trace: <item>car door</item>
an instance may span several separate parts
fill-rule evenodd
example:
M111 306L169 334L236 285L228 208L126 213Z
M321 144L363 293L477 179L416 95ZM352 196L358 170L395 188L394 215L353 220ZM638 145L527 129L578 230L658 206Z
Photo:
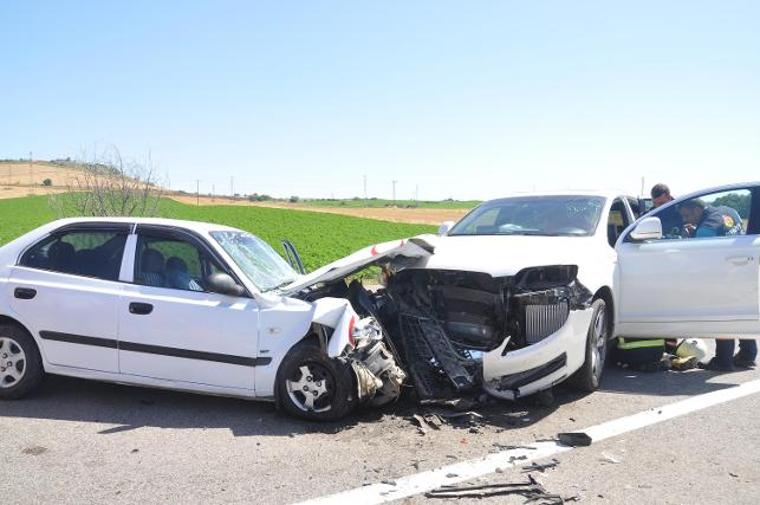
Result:
M663 227L663 238L639 241L633 240L630 228L617 245L618 259L616 274L617 309L618 315L617 334L631 336L695 336L712 337L760 334L760 271L757 263L760 253L760 190L755 185L703 191L675 201L645 216L659 218ZM717 219L707 219L710 215L722 217L725 226L715 226ZM697 219L702 206L702 220ZM735 223L736 213L742 222ZM717 214L709 209L719 210Z
M33 245L22 254L17 264L10 269L8 298L12 309L41 339L43 356L51 365L118 373L117 340L117 305L123 285L119 280L125 244L131 225L126 223L82 223L64 226Z
M259 309L254 298L229 296L206 291L204 279L214 272L227 272L222 261L202 236L183 229L149 225L137 225L132 274L132 283L124 288L118 306L120 370L122 374L148 377L173 382L239 389L242 394L254 394L254 368L257 364L257 340Z

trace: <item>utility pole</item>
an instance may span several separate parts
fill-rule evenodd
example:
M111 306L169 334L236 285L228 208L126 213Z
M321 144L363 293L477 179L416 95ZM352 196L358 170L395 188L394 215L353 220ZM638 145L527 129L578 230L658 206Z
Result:
M367 194L367 176L365 173L363 177L364 198L365 202L365 207L367 204L368 197Z
M415 202L416 204L418 201L418 196L419 184L415 185L415 192L414 196Z
M30 150L29 155L30 177L30 185L33 185L33 168L32 153Z
M198 179L196 179L196 205L199 205L199 196L200 180Z
M643 198L645 195L645 177L642 176L641 181L641 192L640 194Z
M230 179L230 195L234 200L234 177L231 176Z
M392 198L394 205L396 201L396 185L398 181L397 180L393 180L392 183Z
M215 200L215 184L212 184L212 202L216 201Z

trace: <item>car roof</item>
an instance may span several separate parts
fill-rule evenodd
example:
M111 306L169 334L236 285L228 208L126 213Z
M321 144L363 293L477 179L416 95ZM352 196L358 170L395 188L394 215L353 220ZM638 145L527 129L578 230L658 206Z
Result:
M73 225L84 223L115 223L142 224L158 226L175 227L186 229L202 233L207 233L213 231L242 231L235 228L219 224L196 221L160 218L126 217L75 217L62 219L49 223L49 227L54 229L62 226Z
M635 199L635 196L627 195L625 191L610 189L590 189L586 190L578 189L569 189L567 190L560 190L533 192L515 192L508 194L503 197L492 199L483 203L485 203L513 198L561 196L586 196L601 197L611 199L622 197Z

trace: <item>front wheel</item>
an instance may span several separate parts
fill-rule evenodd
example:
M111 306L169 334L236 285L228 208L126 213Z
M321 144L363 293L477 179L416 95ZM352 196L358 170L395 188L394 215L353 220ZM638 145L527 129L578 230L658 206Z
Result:
M330 359L318 345L310 342L301 342L287 354L278 371L276 383L278 403L289 414L309 420L322 421L332 421L342 418L353 409L353 393L354 386L352 372L349 366L337 360Z
M584 392L592 392L598 389L606 360L608 347L609 331L608 313L606 303L603 299L595 299L592 305L592 313L591 322L587 334L585 350L585 360L583 366L572 376L568 379L568 383L577 390Z

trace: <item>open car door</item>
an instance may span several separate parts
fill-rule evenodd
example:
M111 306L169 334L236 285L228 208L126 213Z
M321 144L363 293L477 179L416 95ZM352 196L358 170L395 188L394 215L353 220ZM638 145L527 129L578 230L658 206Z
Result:
M703 337L707 338L760 336L760 184L730 186L699 192L677 200L647 214L626 230L616 245L618 256L615 281L617 321L616 334L631 337Z

